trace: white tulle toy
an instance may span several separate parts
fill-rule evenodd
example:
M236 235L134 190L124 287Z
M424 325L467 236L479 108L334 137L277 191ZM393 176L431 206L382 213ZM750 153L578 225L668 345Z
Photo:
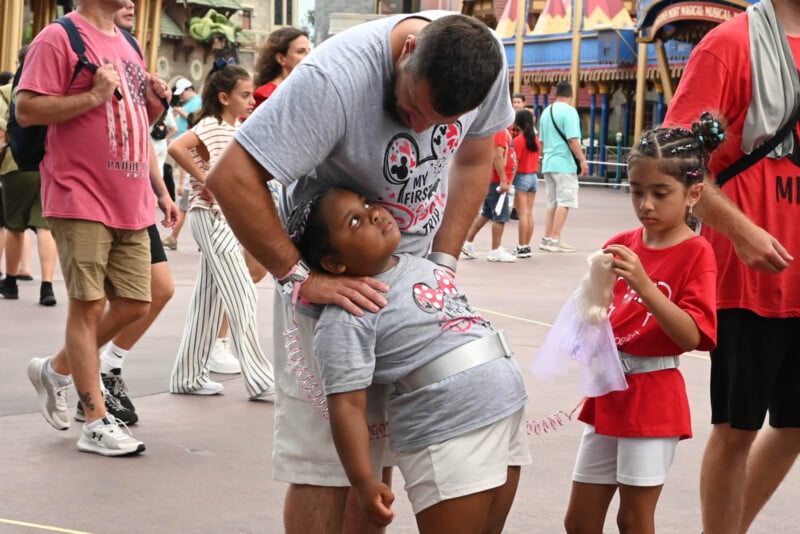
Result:
M579 285L562 308L532 362L531 368L536 376L547 381L565 376L575 367L579 368L578 391L588 397L597 397L612 391L625 390L627 386L608 316L608 308L611 303L613 286L617 278L612 269L613 255L598 251L588 257L589 269Z

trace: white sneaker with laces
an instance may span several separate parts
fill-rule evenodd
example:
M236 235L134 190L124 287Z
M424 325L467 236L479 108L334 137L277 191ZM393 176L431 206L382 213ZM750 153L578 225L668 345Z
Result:
M465 242L462 247L461 251L463 256L468 259L477 259L477 253L475 248L474 243Z
M108 415L101 419L99 424L92 423L83 427L77 446L80 451L94 453L106 456L120 456L138 454L145 450L144 443L134 438L123 423L120 427L120 421Z
M501 246L496 249L491 251L487 256L487 260L490 262L501 262L506 263L515 262L517 261L517 257L507 251Z
M71 379L62 386L48 374L47 369L49 358L32 358L29 363L27 369L28 376L39 396L41 412L48 423L58 430L65 430L69 428L70 422L67 403L68 391L72 384Z
M208 365L210 371L223 374L237 374L241 373L241 367L239 362L233 353L231 347L231 343L229 338L218 338L215 343L209 358Z

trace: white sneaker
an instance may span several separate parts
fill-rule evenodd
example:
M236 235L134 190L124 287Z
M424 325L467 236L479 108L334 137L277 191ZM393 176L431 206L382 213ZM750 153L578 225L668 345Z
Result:
M188 390L184 392L184 394L197 395L207 396L220 394L224 389L223 384L209 380L203 385L203 386L197 389L193 390Z
M461 250L463 256L468 259L477 259L477 253L475 249L474 243L465 242Z
M257 401L274 402L275 398L275 389L274 385L269 387L259 394L251 396L249 400Z
M552 240L546 245L548 247L544 249L550 252L567 252L567 253L576 251L576 247L571 245L567 244L560 240Z
M230 338L218 338L215 343L209 358L208 365L210 371L223 374L237 374L241 373L241 367L239 361L232 352Z
M70 422L67 403L68 391L72 384L71 378L65 385L58 384L47 372L48 358L32 358L29 363L27 369L28 376L39 396L41 412L48 423L58 430L65 430L69 428Z
M550 244L553 240L550 238L546 237L542 237L542 238L539 245L538 246L540 250L549 251L549 248L548 248Z
M90 428L84 424L77 446L80 451L94 453L106 456L120 456L138 454L145 450L144 443L132 437L123 422L123 428L113 416L108 415L103 418L101 423Z
M490 262L502 262L506 263L515 262L517 261L517 257L507 251L501 246L496 249L491 251L487 256L487 260Z

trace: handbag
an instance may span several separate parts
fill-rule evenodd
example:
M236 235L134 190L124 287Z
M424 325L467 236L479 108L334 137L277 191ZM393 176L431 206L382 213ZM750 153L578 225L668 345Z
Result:
M574 162L576 166L576 174L580 174L581 168L580 160L576 157L572 151L568 141L565 135L559 127L554 119L551 105L548 109L552 123L559 135L566 144L573 158Z

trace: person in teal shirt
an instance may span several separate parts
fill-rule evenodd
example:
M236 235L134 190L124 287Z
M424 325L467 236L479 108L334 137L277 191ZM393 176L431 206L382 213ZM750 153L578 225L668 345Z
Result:
M588 175L588 166L580 142L581 137L580 120L577 111L570 103L573 93L571 84L565 81L557 82L555 102L543 111L539 123L543 152L542 173L546 184L547 206L545 228L545 234L538 248L551 252L575 252L575 247L567 244L561 240L561 234L570 208L578 208L578 175ZM580 165L578 170L576 162Z

